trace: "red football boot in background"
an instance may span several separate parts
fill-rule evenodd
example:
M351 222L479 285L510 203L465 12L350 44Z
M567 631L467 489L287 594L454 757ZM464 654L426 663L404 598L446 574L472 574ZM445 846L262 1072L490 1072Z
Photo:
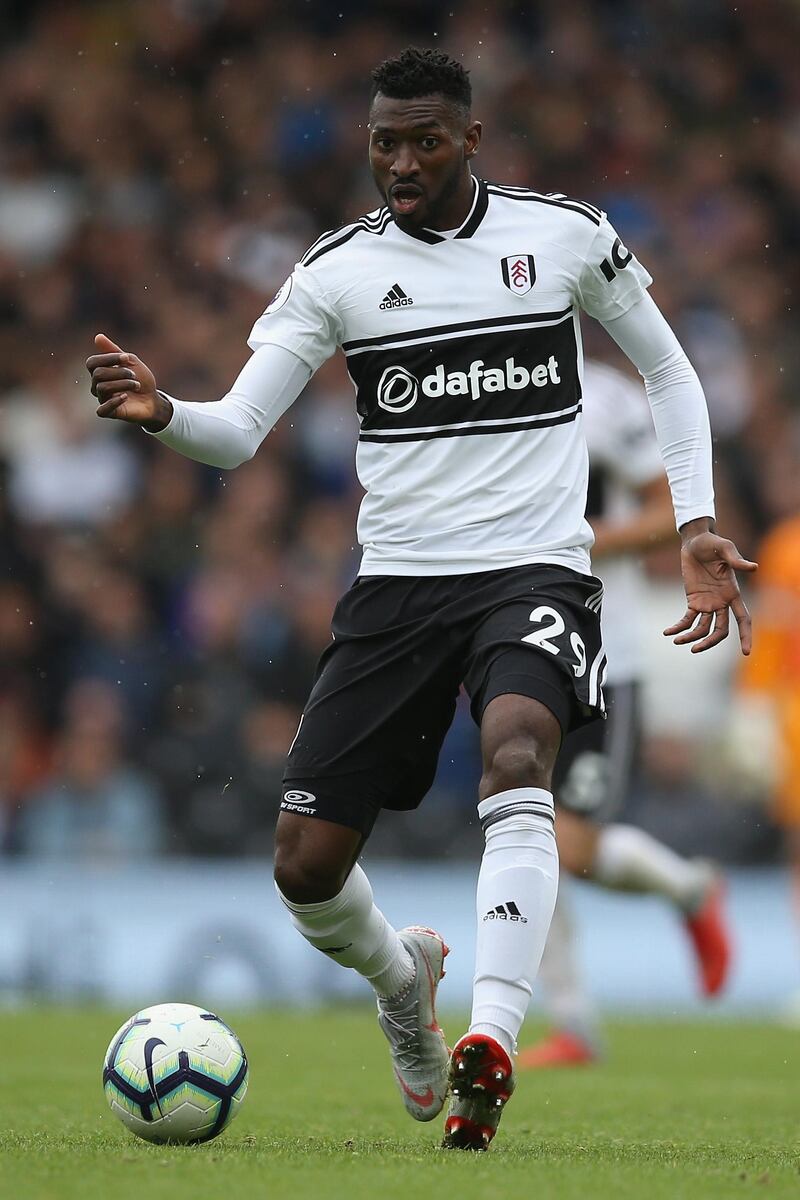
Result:
M521 1051L517 1060L517 1066L521 1069L546 1069L589 1065L598 1062L602 1056L597 1048L589 1041L571 1032L555 1030L536 1044Z
M697 958L702 990L707 997L715 996L724 988L729 972L732 954L731 940L723 907L724 887L720 880L715 880L701 905L694 913L685 915L685 925Z

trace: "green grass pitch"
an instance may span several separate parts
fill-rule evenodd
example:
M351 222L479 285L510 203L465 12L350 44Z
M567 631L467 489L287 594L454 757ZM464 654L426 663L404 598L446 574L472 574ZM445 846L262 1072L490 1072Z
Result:
M521 1076L493 1147L485 1156L440 1151L441 1119L419 1126L406 1117L391 1077L386 1049L370 1008L304 1014L224 1014L245 1043L251 1062L250 1091L239 1119L216 1141L197 1148L150 1147L127 1132L106 1109L100 1083L102 1057L110 1037L127 1014L98 1011L33 1010L3 1015L0 1055L0 1196L9 1200L96 1200L150 1200L219 1197L223 1200L414 1200L418 1197L585 1200L641 1200L800 1196L799 1084L800 1034L765 1025L730 1023L614 1023L609 1028L609 1058L604 1065L592 1069ZM457 1020L445 1021L451 1037L463 1031Z

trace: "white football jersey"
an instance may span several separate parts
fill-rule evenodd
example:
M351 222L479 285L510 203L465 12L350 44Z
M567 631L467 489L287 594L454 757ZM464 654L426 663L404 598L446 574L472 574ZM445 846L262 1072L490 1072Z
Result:
M586 514L589 521L598 516L611 523L625 523L639 507L638 491L643 486L665 475L649 405L643 387L614 368L589 360L584 367L583 425L589 452L590 471ZM604 585L602 616L603 645L608 661L606 683L611 685L634 681L642 674L643 664L641 618L646 605L646 591L643 567L638 557L627 554L605 557L595 565Z
M269 343L285 347L314 370L341 346L354 387L360 426L355 468L365 492L357 532L363 549L362 575L435 575L474 572L536 562L557 563L588 573L592 532L586 520L587 454L581 423L582 367L579 309L604 322L622 315L642 296L652 279L621 241L603 213L585 202L477 180L472 210L458 231L404 233L384 207L321 237L309 250L252 330L248 344L254 349Z

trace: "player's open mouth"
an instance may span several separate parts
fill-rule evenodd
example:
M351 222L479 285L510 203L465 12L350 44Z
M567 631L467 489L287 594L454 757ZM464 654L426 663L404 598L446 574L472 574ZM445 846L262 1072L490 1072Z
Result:
M409 215L414 212L421 202L423 195L422 191L418 187L401 185L391 189L390 195L394 209L398 215Z

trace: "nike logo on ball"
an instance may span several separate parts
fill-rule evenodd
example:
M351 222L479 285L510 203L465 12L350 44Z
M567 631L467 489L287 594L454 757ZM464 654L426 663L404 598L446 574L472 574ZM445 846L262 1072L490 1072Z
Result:
M155 1103L158 1109L159 1116L163 1118L163 1113L157 1093L154 1077L152 1060L154 1051L157 1046L165 1046L166 1044L163 1040L156 1038L149 1038L145 1044L144 1049L144 1059L146 1072L149 1086Z

